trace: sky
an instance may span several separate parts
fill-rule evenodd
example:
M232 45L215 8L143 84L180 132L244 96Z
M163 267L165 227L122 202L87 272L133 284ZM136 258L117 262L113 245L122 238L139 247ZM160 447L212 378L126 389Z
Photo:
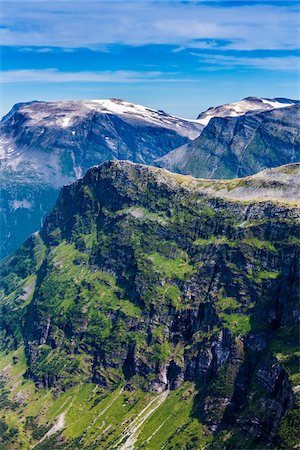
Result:
M250 96L300 98L299 72L300 66L299 42L300 38L298 1L237 0L183 1L176 0L94 1L65 0L5 1L1 3L0 18L1 68L0 115L6 114L15 103L36 100L119 98L168 112L181 117L194 118L208 107L238 100Z

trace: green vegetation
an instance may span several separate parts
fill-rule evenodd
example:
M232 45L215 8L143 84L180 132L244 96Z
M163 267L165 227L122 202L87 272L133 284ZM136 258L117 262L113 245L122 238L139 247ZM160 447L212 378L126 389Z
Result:
M32 236L15 254L0 265L0 370L1 446L10 450L22 448L79 450L83 448L88 450L120 448L131 435L137 448L156 449L162 447L166 449L239 448L242 441L250 450L256 442L252 425L256 419L264 432L258 440L258 448L264 448L276 413L286 401L258 382L258 369L270 361L281 366L295 389L300 384L298 363L299 351L296 329L292 323L297 298L295 264L297 256L297 226L279 209L270 219L270 207L260 212L263 219L253 222L254 230L239 225L245 216L245 208L238 203L209 198L189 188L186 178L179 176L180 187L176 188L176 178L130 164L127 172L108 164L103 173L95 171L96 186L86 179L66 188L60 201L40 234ZM288 444L289 423L294 424L294 416L291 411L290 422L281 422L278 449ZM228 414L240 391L245 397L232 419L233 425L226 429ZM48 439L44 437L54 424L62 427ZM278 382L280 392L290 394L288 384L283 387L281 377ZM208 430L218 430L221 423L226 428L213 436Z
M12 366L6 373L0 385L0 400L9 388L9 393L5 404L1 402L1 411L6 414L0 419L1 443L4 449L7 445L26 449L40 441L36 448L52 449L57 448L55 439L43 439L46 434L57 421L63 413L64 420L63 430L59 430L63 437L64 443L64 448L71 450L83 448L100 448L107 449L126 439L126 430L140 413L143 420L137 421L137 428L134 434L137 440L135 445L155 450L158 445L164 445L168 449L176 448L180 445L204 445L212 439L206 434L206 429L198 420L191 417L197 392L192 383L185 383L180 389L170 392L161 403L156 395L142 391L138 388L128 391L121 386L112 392L91 383L79 384L58 395L54 396L52 391L38 390L34 387L33 383L23 378L25 370L23 352L13 353L0 355L0 370L10 362ZM21 360L14 365L13 360L14 356ZM153 412L146 417L153 407Z
M277 437L275 443L275 449L278 450L294 449L299 445L300 437L299 417L300 415L300 399L298 395L296 403L292 410L288 412L288 413L282 420L279 428Z
M175 279L184 280L185 276L191 274L193 270L192 266L188 263L186 255L182 251L182 257L172 258L167 258L161 254L157 252L150 254L146 257L153 263L154 270L158 272L160 275L164 276L169 279Z
M288 174L290 175L299 173L299 164L288 164L279 169L283 171L283 173Z
M229 239L225 236L211 236L207 239L205 239L199 238L193 242L193 245L200 246L206 246L214 244L219 245L227 245L234 248L237 247L238 243L239 242L235 241L227 240Z
M250 317L242 314L229 314L221 313L220 316L224 322L224 327L228 329L235 336L239 336L247 334L250 330Z
M272 252L276 252L276 248L275 247L270 241L266 241L255 238L247 238L242 240L242 243L246 244L254 248L257 248L261 250L267 250Z
M241 307L240 303L235 299L231 297L224 297L226 298L220 297L215 304L215 306L218 312L222 312L226 310L235 310Z
M260 283L265 280L273 280L277 279L279 275L280 275L278 271L268 271L265 270L261 271L257 271L259 272L255 273L254 280L255 282Z
M170 303L176 308L180 309L182 305L180 301L180 298L181 294L180 290L176 285L172 285L168 283L165 283L163 287L158 287L157 290L158 295L163 297L165 303Z
M298 386L300 383L300 373L299 369L300 355L299 344L300 346L300 337L298 323L293 325L285 326L280 328L276 333L273 339L270 344L269 349L276 358L285 369L293 386Z

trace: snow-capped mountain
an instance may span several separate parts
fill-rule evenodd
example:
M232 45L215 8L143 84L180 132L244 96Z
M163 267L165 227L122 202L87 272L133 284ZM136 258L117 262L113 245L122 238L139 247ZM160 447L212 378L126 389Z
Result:
M273 109L281 108L289 106L300 102L296 100L292 100L284 98L274 98L272 99L256 97L247 97L238 102L231 103L209 108L205 111L199 114L197 121L205 126L206 126L213 117L235 117L243 115L249 112L258 111L267 111Z
M53 126L61 128L70 128L76 126L81 119L85 118L91 114L112 115L120 116L126 122L132 124L142 123L145 125L163 127L172 130L176 127L178 133L191 139L198 135L201 128L197 122L192 120L179 118L168 114L161 110L156 110L137 104L132 103L119 99L110 99L78 100L70 100L50 102L36 101L16 104L8 114L4 116L1 122L7 121L17 113L26 115L27 121L27 125Z
M178 118L160 111L117 99L107 100L86 100L47 102L34 101L15 105L0 123L0 178L2 186L1 213L2 255L18 247L28 235L40 227L41 218L53 205L60 187L84 175L87 169L106 160L125 159L135 162L150 164L157 158L197 137L203 129L203 125L195 121Z
M172 151L155 162L157 166L166 168L172 171L204 178L227 178L242 177L254 174L264 169L300 161L300 141L299 124L300 106L299 102L285 102L282 107L276 107L265 110L252 110L240 115L232 115L221 117L212 117L198 138ZM228 108L222 112L228 113Z
M59 186L83 175L88 168L109 159L127 159L135 162L150 163L156 158L198 136L204 126L199 123L179 118L142 106L115 99L108 100L88 100L49 102L33 102L18 104L3 118L0 124L0 156L2 168L24 173L31 179L32 175L41 177L50 184Z

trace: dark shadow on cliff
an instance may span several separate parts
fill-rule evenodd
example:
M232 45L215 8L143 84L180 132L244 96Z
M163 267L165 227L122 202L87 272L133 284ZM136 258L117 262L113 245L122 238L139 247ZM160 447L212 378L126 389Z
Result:
M232 394L222 416L217 425L210 426L214 421L210 418L212 410L207 415L207 406L210 400L216 402L215 412L218 413L218 401L222 397L208 398L212 393L211 387L216 380L217 372L213 371L205 377L198 380L197 385L199 392L195 399L192 415L202 423L206 424L214 435L214 439L207 449L226 449L231 450L264 448L277 449L289 448L277 434L282 419L288 414L290 418L286 425L291 427L291 435L297 436L300 432L295 429L294 397L291 384L288 377L289 368L283 367L275 357L276 347L283 349L285 344L290 343L288 347L294 346L299 349L299 329L295 324L294 328L289 325L293 320L293 305L297 303L299 296L299 260L296 253L290 258L290 263L283 268L281 277L266 285L262 296L258 298L251 312L249 333L243 338L244 357L235 376ZM227 433L226 444L222 438ZM292 365L295 359L291 358ZM288 342L283 341L288 338Z

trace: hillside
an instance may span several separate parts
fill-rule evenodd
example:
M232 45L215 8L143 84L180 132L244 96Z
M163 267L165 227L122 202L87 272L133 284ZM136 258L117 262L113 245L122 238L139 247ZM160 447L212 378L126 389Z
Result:
M297 422L299 398L298 331L299 304L299 164L291 164L250 177L225 181L197 179L172 173L165 170L116 160L90 169L82 179L63 188L55 207L48 216L42 229L27 240L21 248L1 264L0 362L1 372L1 439L3 448L70 449L179 449L293 448L299 442Z

